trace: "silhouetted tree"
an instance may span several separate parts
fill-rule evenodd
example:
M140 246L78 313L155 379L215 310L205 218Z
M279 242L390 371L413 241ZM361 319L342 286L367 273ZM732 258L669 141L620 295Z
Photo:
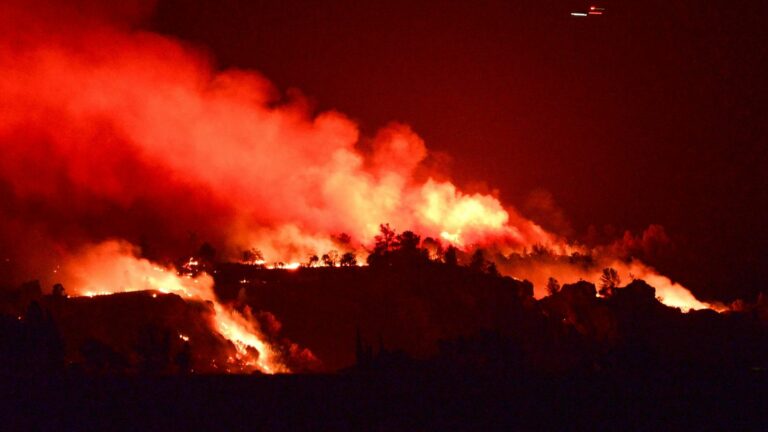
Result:
M420 244L420 236L411 231L405 231L397 236L397 242L400 250L405 251L413 251L417 250Z
M251 248L242 252L242 262L245 264L254 265L264 260L264 256L260 250L255 248Z
M484 272L486 268L486 261L484 255L484 250L477 248L473 254L470 261L469 268L474 271L480 272Z
M549 295L553 295L559 292L561 287L559 283L556 278L550 277L549 278L546 287Z
M485 269L488 274L494 276L500 276L500 274L496 265L494 262L487 262L486 269Z
M385 254L394 250L397 246L397 235L394 229L391 228L389 224L380 224L380 234L375 237L375 242L374 253Z
M396 249L397 245L397 236L395 231L391 228L389 224L380 224L380 234L375 236L375 243L373 251L369 255L367 259L369 265L373 267L379 265L392 265L390 253Z
M318 263L319 264L320 259L317 255L313 255L311 256L310 256L306 265L308 267L317 267Z
M429 261L429 254L426 249L420 248L421 240L420 236L411 231L405 231L396 237L397 246L392 253L398 264L403 265L417 265L425 263Z
M612 295L615 288L619 286L620 282L620 278L617 271L611 267L602 269L602 275L600 279L600 286L599 293L604 296L608 296Z
M52 296L55 298L66 298L67 296L66 292L62 284L58 283L57 283L53 286L52 291Z
M341 266L348 267L356 266L357 264L357 260L355 254L352 252L346 252L341 256L340 263Z
M447 265L452 266L458 266L457 249L453 245L449 245L445 252L443 256L443 260Z
M333 250L331 251L330 251L326 254L322 255L321 259L323 262L325 266L332 267L336 265L336 264L339 260L339 256L337 251Z

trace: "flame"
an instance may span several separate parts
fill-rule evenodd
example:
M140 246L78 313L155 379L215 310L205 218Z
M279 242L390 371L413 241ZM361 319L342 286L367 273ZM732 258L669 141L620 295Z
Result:
M716 306L697 300L688 289L664 276L659 274L651 268L639 262L632 262L626 270L628 275L632 273L636 277L645 281L656 289L657 296L661 302L670 307L677 307L684 311L703 309L707 308L717 310Z
M534 285L536 298L541 298L547 295L546 287L549 277L553 277L563 284L584 280L599 285L602 274L602 269L609 267L616 270L623 285L634 279L642 279L656 289L657 298L665 305L686 311L709 308L717 311L717 306L697 300L687 288L658 273L655 269L639 261L627 262L613 258L611 254L602 257L598 251L593 251L598 254L592 257L596 261L587 267L568 263L567 254L557 254L535 257L516 263L500 260L495 261L502 273L531 281Z
M13 193L12 217L0 213L0 243L26 245L36 238L27 261L37 263L49 245L67 245L64 256L86 240L111 236L135 243L149 237L165 256L175 256L192 231L223 250L222 255L229 258L257 246L272 263L285 263L281 268L294 270L309 257L340 248L332 235L344 232L352 237L346 248L359 252L369 249L381 223L443 240L470 252L474 246L489 246L504 253L542 244L565 254L574 247L502 203L494 193L468 193L424 165L429 153L423 140L407 125L392 122L370 137L361 136L358 124L337 111L313 113L302 96L281 97L269 81L254 71L216 70L203 54L171 38L145 32L129 32L81 19L70 9L26 10L24 2L0 7L0 183ZM252 321L216 301L210 276L199 272L201 264L192 258L183 265L184 278L168 269L138 258L129 244L120 241L102 244L71 257L69 268L54 269L55 274L69 273L75 280L66 287L85 297L148 289L213 302L216 329L238 348L236 361L269 373L285 370ZM627 281L629 273L649 279L667 304L688 308L704 307L684 288L648 268L611 263L610 256L605 264L618 266ZM507 274L532 280L540 292L551 275L565 282L581 278L596 281L599 269L541 265L538 269L501 269ZM29 271L32 278L51 271L47 262L43 271ZM363 142L371 142L370 152L359 151Z
M237 354L233 362L241 372L256 370L269 374L289 372L288 368L278 359L274 349L265 341L253 320L219 302L213 291L213 279L207 273L199 273L196 277L180 276L171 268L163 268L145 259L137 258L136 249L128 243L119 241L109 241L87 248L72 258L62 267L66 283L75 295L90 297L125 292L152 290L162 293L178 295L186 299L211 302L213 306L212 322L214 329L235 346ZM189 336L179 334L180 338L187 341ZM195 262L191 259L187 264Z
M253 368L268 374L289 372L288 368L275 360L272 347L265 343L252 323L237 312L227 309L218 302L214 302L214 308L216 315L214 319L217 329L221 335L233 342L238 351L237 360L243 365L245 370ZM258 355L254 356L250 351L255 349Z
M279 269L292 270L296 270L300 268L302 264L299 262L290 262L286 263L280 262L276 262L278 263L272 263L267 265L266 267L270 269Z
M460 245L467 237L476 239L485 235L493 235L501 237L505 235L514 233L514 228L508 225L509 215L495 198L479 194L469 195L458 192L453 184L447 183L438 183L430 179L421 189L423 201L417 208L420 225L427 227L435 227L432 231L438 233L441 237Z

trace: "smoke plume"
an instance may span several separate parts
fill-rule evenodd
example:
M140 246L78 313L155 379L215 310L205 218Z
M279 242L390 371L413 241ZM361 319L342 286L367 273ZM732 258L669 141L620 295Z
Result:
M115 8L103 6L98 2L81 1L69 6L30 1L0 5L0 224L0 244L21 277L60 277L52 271L74 272L71 258L87 256L90 248L102 249L113 240L141 246L143 255L158 260L176 258L204 240L216 245L223 257L234 257L243 250L258 246L268 261L296 262L337 247L333 237L346 232L357 251L369 247L382 222L467 249L483 246L504 255L540 244L563 256L579 250L488 194L466 193L441 177L423 176L428 149L422 139L406 124L388 124L371 137L361 137L358 126L345 115L334 111L313 113L300 95L282 95L266 78L253 71L216 69L207 53L174 39L134 28L132 24L152 8L142 1ZM570 277L595 277L596 267L584 271L560 264L548 267L500 266L509 273L534 280L540 295L545 271L566 280ZM656 273L638 263L619 265L642 278ZM671 282L660 288L662 298L689 292ZM78 281L69 273L74 292L84 292L93 281ZM618 265L610 257L600 259L600 265ZM538 207L553 207L551 200L540 200Z
M20 223L24 232L33 231L64 248L115 237L160 248L183 245L192 233L234 252L259 241L272 260L303 258L333 233L345 232L361 243L369 241L382 223L468 244L493 236L517 243L551 242L550 236L489 196L463 194L453 184L431 180L416 184L412 175L427 154L423 141L406 125L388 124L373 139L372 153L366 155L355 147L360 138L357 126L340 112L310 113L302 98L283 98L266 79L253 71L215 71L204 54L170 38L89 20L75 16L71 26L40 21L54 14L43 10L40 15L10 5L4 8L9 21L2 38L0 142L4 156L0 164L3 198L3 226ZM6 243L16 243L12 233L3 234ZM30 24L41 31L27 33Z

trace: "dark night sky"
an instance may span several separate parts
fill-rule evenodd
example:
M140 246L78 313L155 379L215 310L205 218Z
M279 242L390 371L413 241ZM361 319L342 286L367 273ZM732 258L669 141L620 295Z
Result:
M522 208L531 190L549 190L579 236L585 234L590 225L640 231L650 223L662 224L675 242L676 256L651 263L704 298L751 295L768 285L768 272L763 265L768 257L766 147L768 116L766 25L768 5L763 2L639 1L602 3L609 8L604 17L581 19L568 16L581 3L569 1L400 2L271 2L248 0L161 1L148 27L207 48L219 66L258 69L283 90L294 86L313 99L319 109L338 109L360 122L367 133L395 119L412 125L431 149L452 155L452 175L462 184L480 180L499 190L503 199Z

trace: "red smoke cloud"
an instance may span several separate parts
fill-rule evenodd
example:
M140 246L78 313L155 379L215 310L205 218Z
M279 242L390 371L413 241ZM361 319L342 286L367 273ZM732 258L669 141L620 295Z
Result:
M406 125L390 124L373 137L370 154L358 150L359 130L351 120L336 111L312 115L302 97L282 98L266 79L252 71L214 71L204 55L178 42L162 36L74 19L71 26L63 27L39 20L50 14L32 14L9 7L20 32L6 31L2 43L0 95L4 101L0 124L0 142L4 155L0 179L8 196L3 209L4 219L22 220L64 246L118 236L135 243L151 241L156 248L182 244L191 232L226 247L229 253L258 243L270 259L296 260L323 247L330 247L329 234L346 232L359 242L369 242L381 223L470 244L491 236L514 244L551 243L554 238L489 196L463 194L449 183L432 180L416 183L412 176L428 153L422 140ZM33 38L24 30L30 23L52 32L40 31Z
M269 261L304 261L308 255L334 249L333 234L348 233L355 248L369 245L381 222L463 246L489 245L504 254L540 243L563 255L576 249L489 195L464 193L452 183L422 176L428 151L423 141L407 125L389 124L371 138L361 137L357 125L339 112L312 113L302 96L283 97L263 76L251 71L231 70L217 71L204 53L176 40L131 28L131 22L151 9L141 1L116 9L93 2L79 2L78 7L49 7L37 2L2 6L0 24L0 178L0 242L19 261L40 266L27 269L27 277L47 274L66 256L83 247L116 238L144 247L144 255L171 258L190 248L190 236L213 242L231 257L246 248L259 247ZM559 265L545 268L558 276L584 275ZM543 273L512 266L523 275ZM539 200L538 208L553 208L552 202ZM614 264L611 256L599 262Z

